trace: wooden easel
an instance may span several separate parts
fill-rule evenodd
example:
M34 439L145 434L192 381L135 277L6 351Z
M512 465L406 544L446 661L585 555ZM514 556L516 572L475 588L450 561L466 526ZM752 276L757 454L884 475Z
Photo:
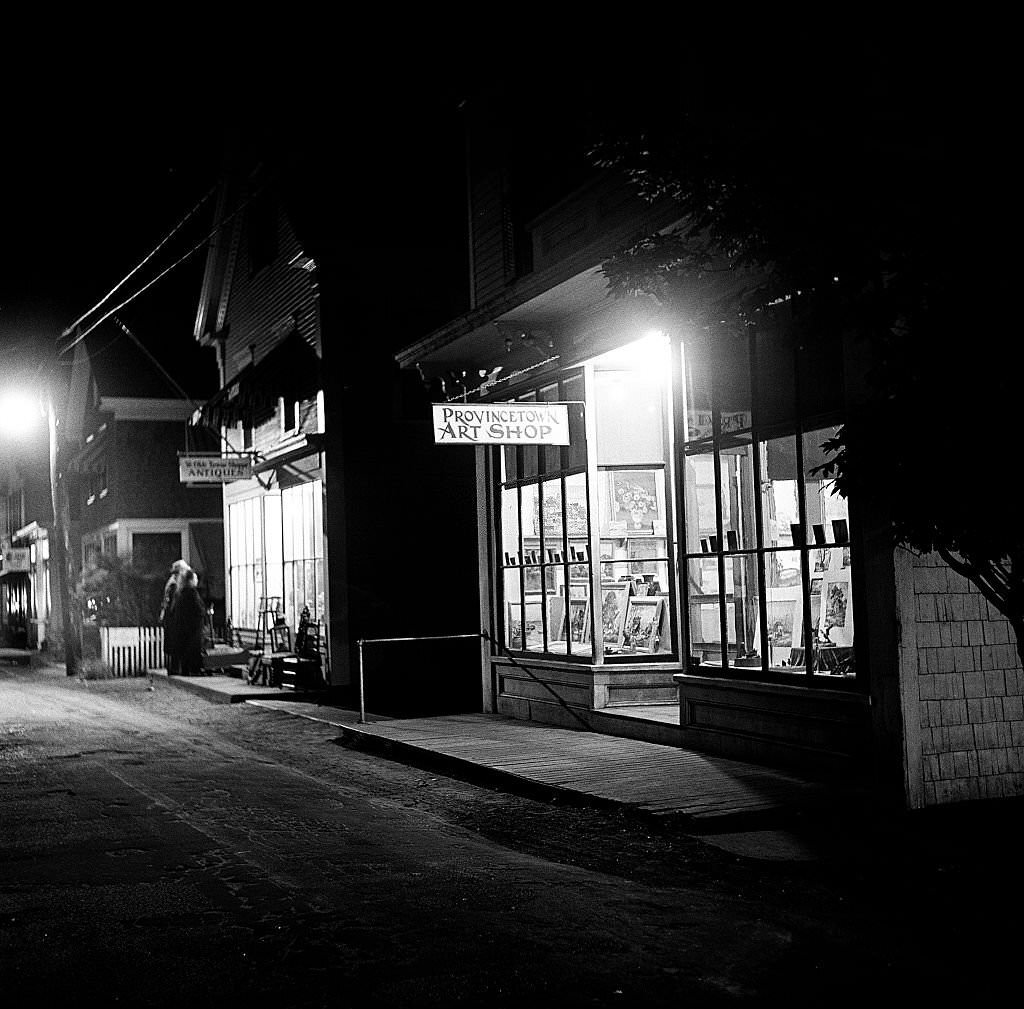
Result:
M277 625L277 621L282 611L280 596L260 596L254 647L250 652L247 681L253 685L260 679L266 680L266 670L261 664L261 659L266 652L273 628Z

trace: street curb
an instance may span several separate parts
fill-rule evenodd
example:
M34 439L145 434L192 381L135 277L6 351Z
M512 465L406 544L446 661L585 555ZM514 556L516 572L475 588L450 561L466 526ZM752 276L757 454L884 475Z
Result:
M353 725L338 726L341 735L334 742L346 747L372 753L403 763L455 777L468 782L550 803L622 812L650 824L681 826L693 835L736 832L747 830L788 827L806 816L808 811L796 808L733 812L697 818L678 810L658 812L633 803L547 783L412 743L382 737Z
M233 704L253 700L284 700L309 702L319 700L319 695L309 692L287 692L274 688L256 692L236 693L229 690L219 689L204 681L205 677L166 676L162 678L172 686L203 697L211 702Z

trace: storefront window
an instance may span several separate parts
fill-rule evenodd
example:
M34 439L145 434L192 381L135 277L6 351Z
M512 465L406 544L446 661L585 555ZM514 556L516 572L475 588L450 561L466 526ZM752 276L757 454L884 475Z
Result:
M257 627L260 597L278 597L289 625L296 626L303 607L308 605L312 619L324 620L326 599L323 557L322 482L317 480L284 489L280 494L259 495L228 506L229 577L231 588L231 620L237 627Z
M673 582L668 434L667 343L661 336L639 348L623 348L520 399L570 403L570 445L503 449L500 530L503 567L505 645L511 650L635 662L673 655ZM593 389L588 408L593 411L596 459L587 458L585 388L592 379ZM591 543L599 547L599 590L594 595Z
M848 506L817 469L827 460L823 443L837 432L833 425L806 424L798 392L810 379L804 362L798 366L793 346L779 333L757 334L753 329L741 334L710 334L683 347L687 426L683 451L686 578L684 584L690 651L704 671L723 673L731 668L805 682L819 675L854 677Z
M308 606L312 620L323 620L325 615L325 590L323 570L322 500L322 483L316 480L283 490L281 497L281 506L284 535L282 558L285 612L294 626L303 608Z
M654 337L594 362L595 411L597 436L597 497L600 519L601 599L604 656L627 656L634 661L641 656L671 655L673 649L671 573L669 543L667 412L667 344L662 337Z
M501 454L502 480L500 523L505 645L510 651L543 652L558 655L591 657L593 653L590 596L591 581L589 551L590 528L586 471L586 446L581 407L570 411L571 446L504 447ZM569 376L542 389L539 398L547 402L580 401L578 376ZM539 397L532 393L520 401L533 401Z

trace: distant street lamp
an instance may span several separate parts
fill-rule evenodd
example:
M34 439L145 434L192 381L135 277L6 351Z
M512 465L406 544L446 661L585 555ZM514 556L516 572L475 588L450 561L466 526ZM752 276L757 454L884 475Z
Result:
M50 557L51 591L59 598L67 676L77 675L81 667L82 653L82 625L80 611L75 607L72 591L74 576L70 538L70 511L66 485L62 469L57 416L50 387L46 385L35 389L0 389L0 434L16 439L28 436L37 428L45 415L47 422L49 477L53 515Z

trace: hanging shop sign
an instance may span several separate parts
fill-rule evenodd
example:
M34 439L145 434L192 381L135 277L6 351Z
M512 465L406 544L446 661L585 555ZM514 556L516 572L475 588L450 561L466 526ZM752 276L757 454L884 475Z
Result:
M29 547L23 548L11 548L4 551L2 557L2 568L4 572L29 572L31 568L31 552Z
M432 404L435 444L502 444L525 445L570 445L568 414L568 403L522 403L510 404L497 403L493 404Z
M179 479L181 483L194 484L224 483L249 479L253 476L251 457L247 454L226 456L215 454L179 454Z

